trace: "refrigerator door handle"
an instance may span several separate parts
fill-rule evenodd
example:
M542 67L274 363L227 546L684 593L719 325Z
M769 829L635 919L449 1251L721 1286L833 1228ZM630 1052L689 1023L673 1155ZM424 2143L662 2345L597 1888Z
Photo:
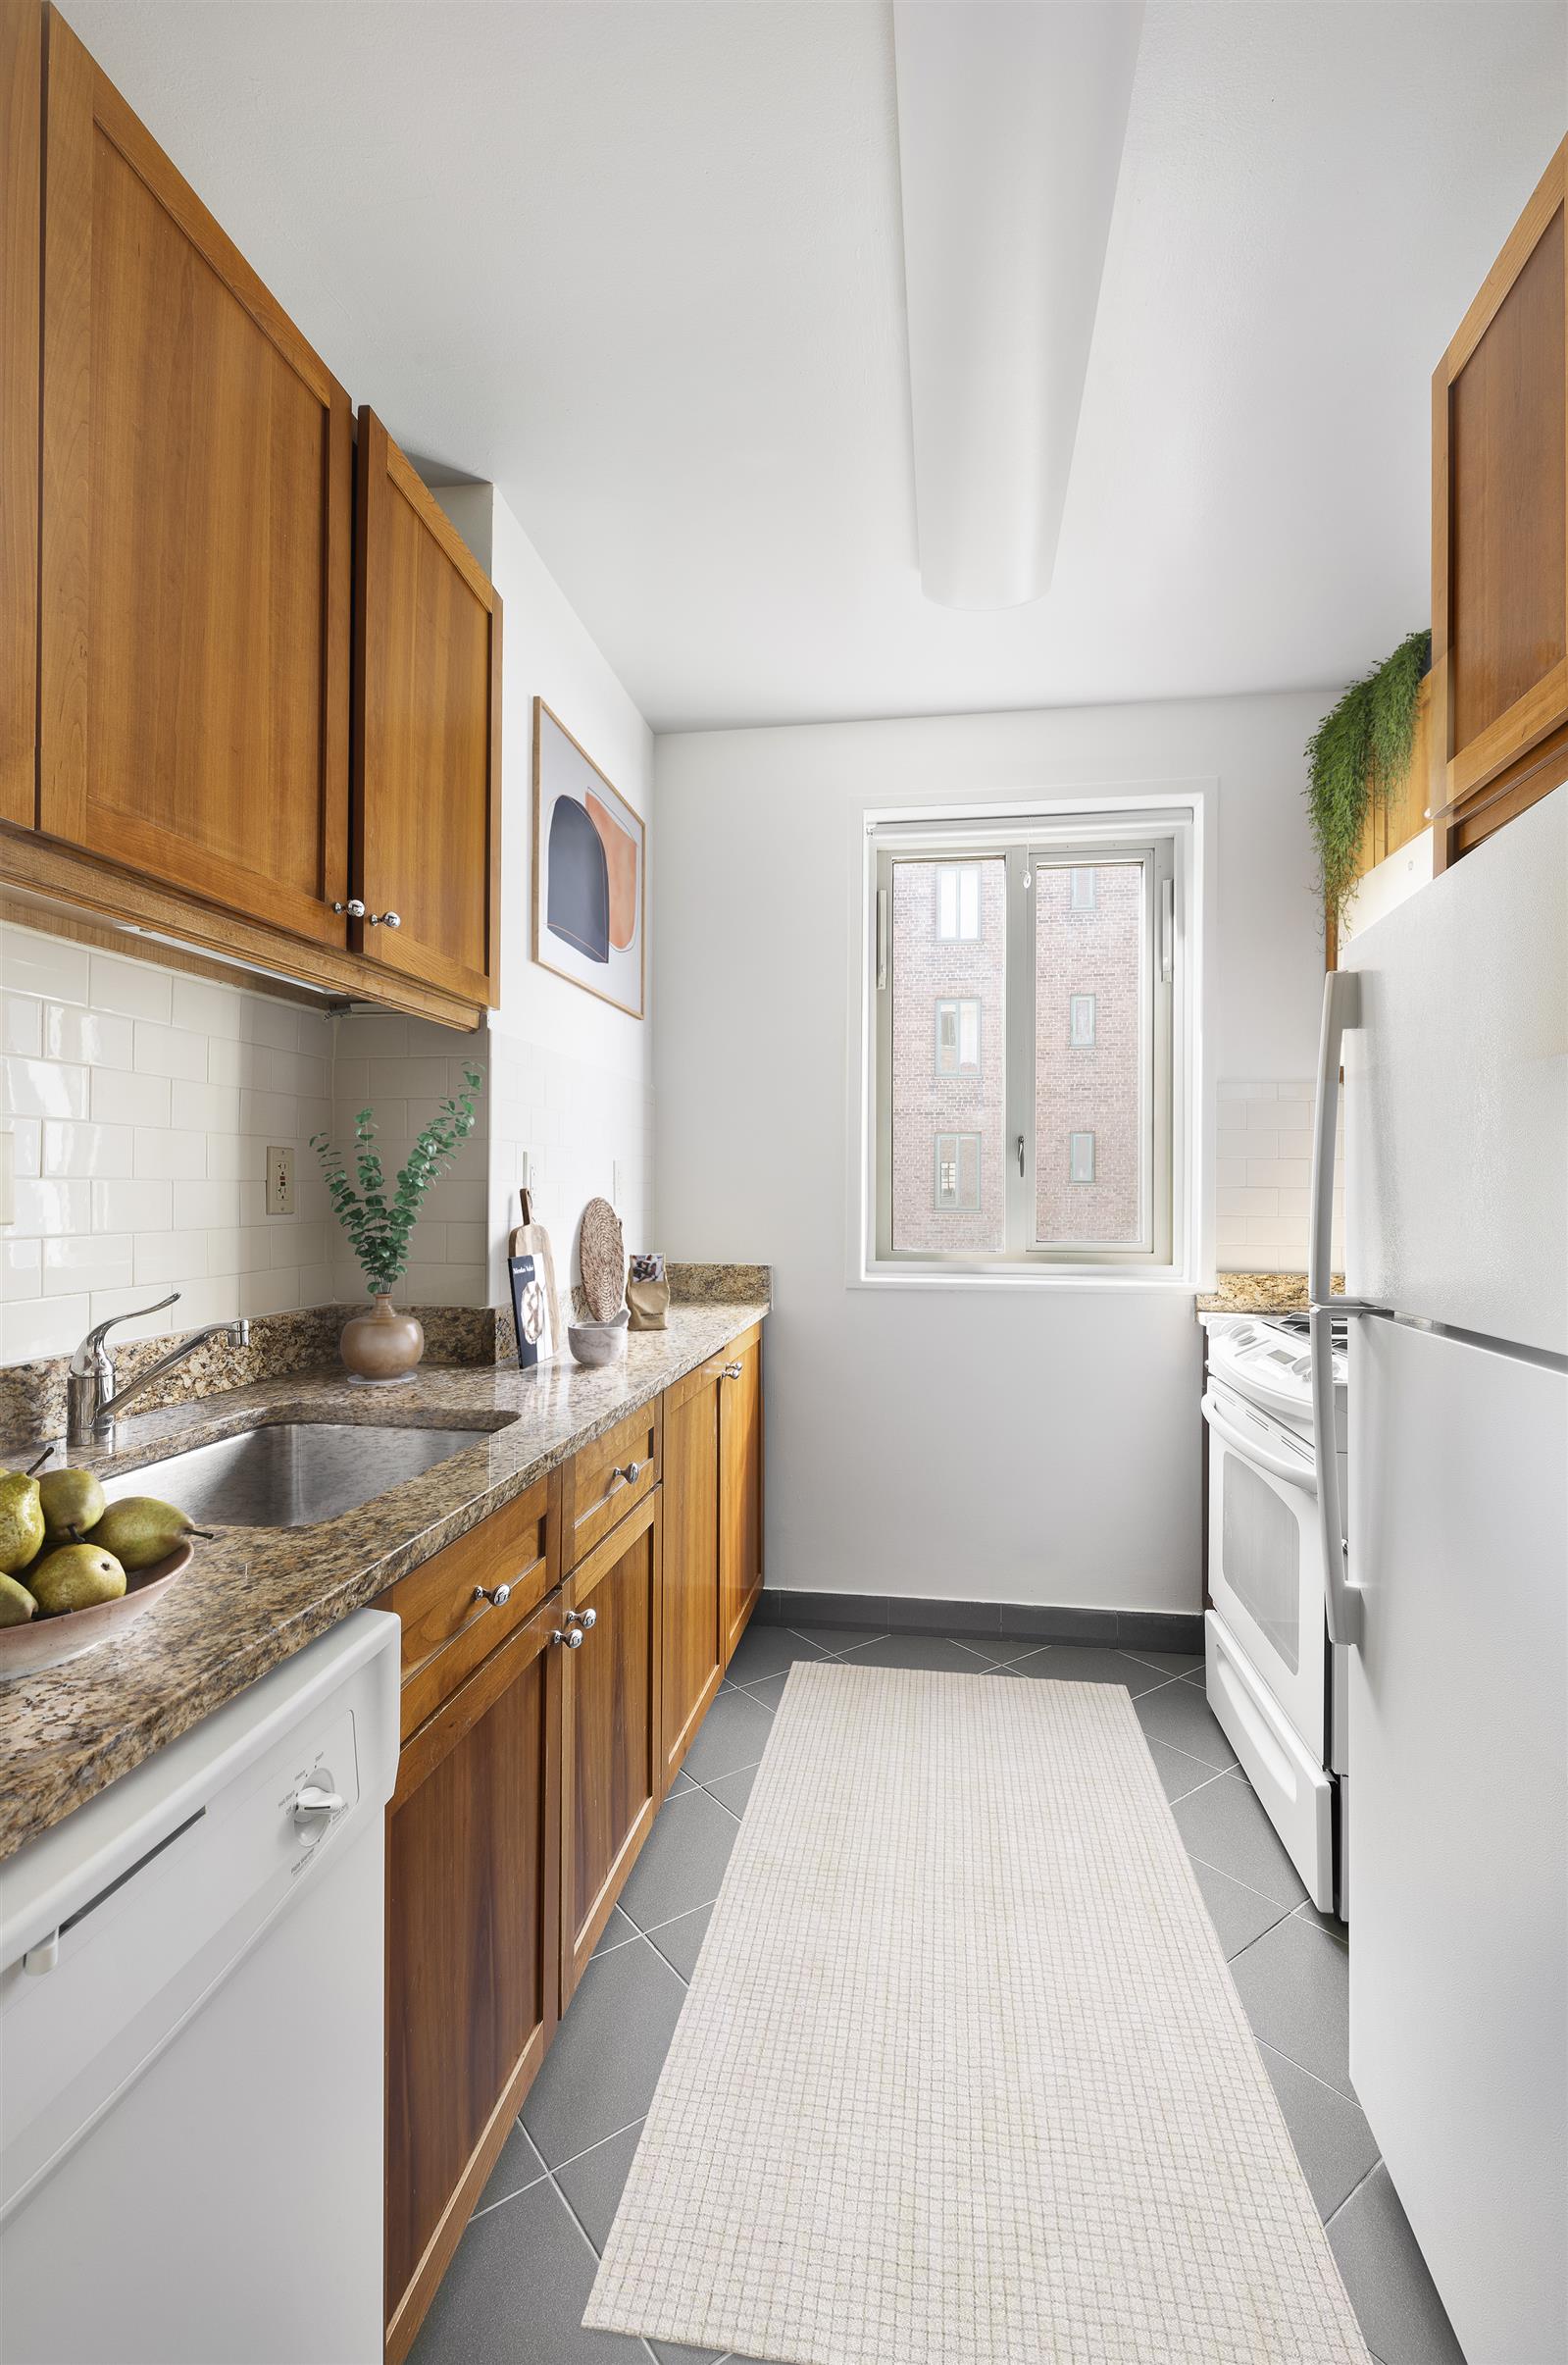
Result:
M1331 1642L1359 1648L1363 1636L1362 1593L1350 1579L1340 1498L1332 1336L1333 1305L1314 1306L1309 1316L1312 1376L1314 1452L1319 1525L1325 1579L1327 1620Z
M1317 1076L1309 1208L1308 1286L1315 1466L1329 1633L1334 1643L1359 1647L1362 1636L1362 1595L1349 1576L1340 1483L1332 1327L1334 1316L1385 1311L1363 1300L1332 1296L1333 1192L1343 1035L1361 1023L1361 979L1356 971L1335 970L1326 975Z

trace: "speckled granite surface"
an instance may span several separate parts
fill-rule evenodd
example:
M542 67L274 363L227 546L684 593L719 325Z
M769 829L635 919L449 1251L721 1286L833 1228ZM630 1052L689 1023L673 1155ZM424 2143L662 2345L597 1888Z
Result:
M337 1363L337 1340L344 1321L364 1307L360 1302L251 1318L249 1345L238 1349L221 1338L210 1339L134 1400L136 1413L191 1402L264 1381ZM65 1427L68 1358L0 1368L0 1448L61 1435ZM496 1313L490 1309L415 1308L411 1308L426 1329L426 1360L438 1363L476 1365L499 1362ZM122 1386L126 1385L186 1334L178 1329L147 1339L109 1344Z
M1276 1313L1307 1310L1308 1298L1305 1273L1275 1273L1220 1272L1214 1292L1196 1297L1196 1313ZM1332 1284L1337 1295L1344 1290L1343 1274L1332 1275Z
M350 1385L341 1370L292 1376L122 1419L115 1455L76 1458L114 1472L270 1421L292 1420L488 1428L490 1436L339 1519L297 1529L229 1529L199 1549L188 1574L120 1645L0 1687L0 1858L63 1817L509 1500L549 1469L727 1344L768 1311L767 1288L735 1302L673 1307L667 1330L631 1336L625 1363L594 1372L558 1360L526 1374L508 1367L422 1367L412 1384L382 1396Z

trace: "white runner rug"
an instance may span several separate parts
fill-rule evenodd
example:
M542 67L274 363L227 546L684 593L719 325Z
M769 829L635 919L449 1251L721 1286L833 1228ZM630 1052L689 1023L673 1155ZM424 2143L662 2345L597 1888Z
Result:
M798 2365L1364 2365L1368 2355L1127 1694L1120 1687L800 1664L791 1672L591 2295L587 2326Z

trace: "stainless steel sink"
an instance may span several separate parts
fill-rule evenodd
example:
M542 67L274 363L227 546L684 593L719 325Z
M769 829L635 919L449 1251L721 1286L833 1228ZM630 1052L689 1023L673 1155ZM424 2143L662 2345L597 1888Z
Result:
M176 1503L197 1525L287 1527L304 1526L334 1518L362 1505L398 1482L420 1474L495 1433L489 1428L389 1427L334 1423L279 1422L185 1451L103 1481L108 1499L146 1494Z

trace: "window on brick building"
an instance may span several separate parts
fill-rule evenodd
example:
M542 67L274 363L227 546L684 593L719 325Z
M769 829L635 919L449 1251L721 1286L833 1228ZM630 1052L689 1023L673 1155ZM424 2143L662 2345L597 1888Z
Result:
M980 1072L981 1000L974 997L955 1000L938 1000L936 1003L936 1075L945 1077L978 1076Z
M1190 894L1191 810L1096 815L1092 827L1057 820L976 826L902 820L873 827L868 1116L872 1126L866 1240L867 1273L905 1265L986 1270L1002 1265L1138 1264L1168 1270L1177 1260L1177 1140L1187 1127L1187 1045L1192 1029L1178 922L1179 895Z
M977 1212L981 1206L981 1175L982 1142L979 1133L938 1133L936 1138L936 1179L935 1206L937 1210Z
M944 942L977 942L981 933L982 901L982 875L979 865L936 865L936 879L938 940Z

